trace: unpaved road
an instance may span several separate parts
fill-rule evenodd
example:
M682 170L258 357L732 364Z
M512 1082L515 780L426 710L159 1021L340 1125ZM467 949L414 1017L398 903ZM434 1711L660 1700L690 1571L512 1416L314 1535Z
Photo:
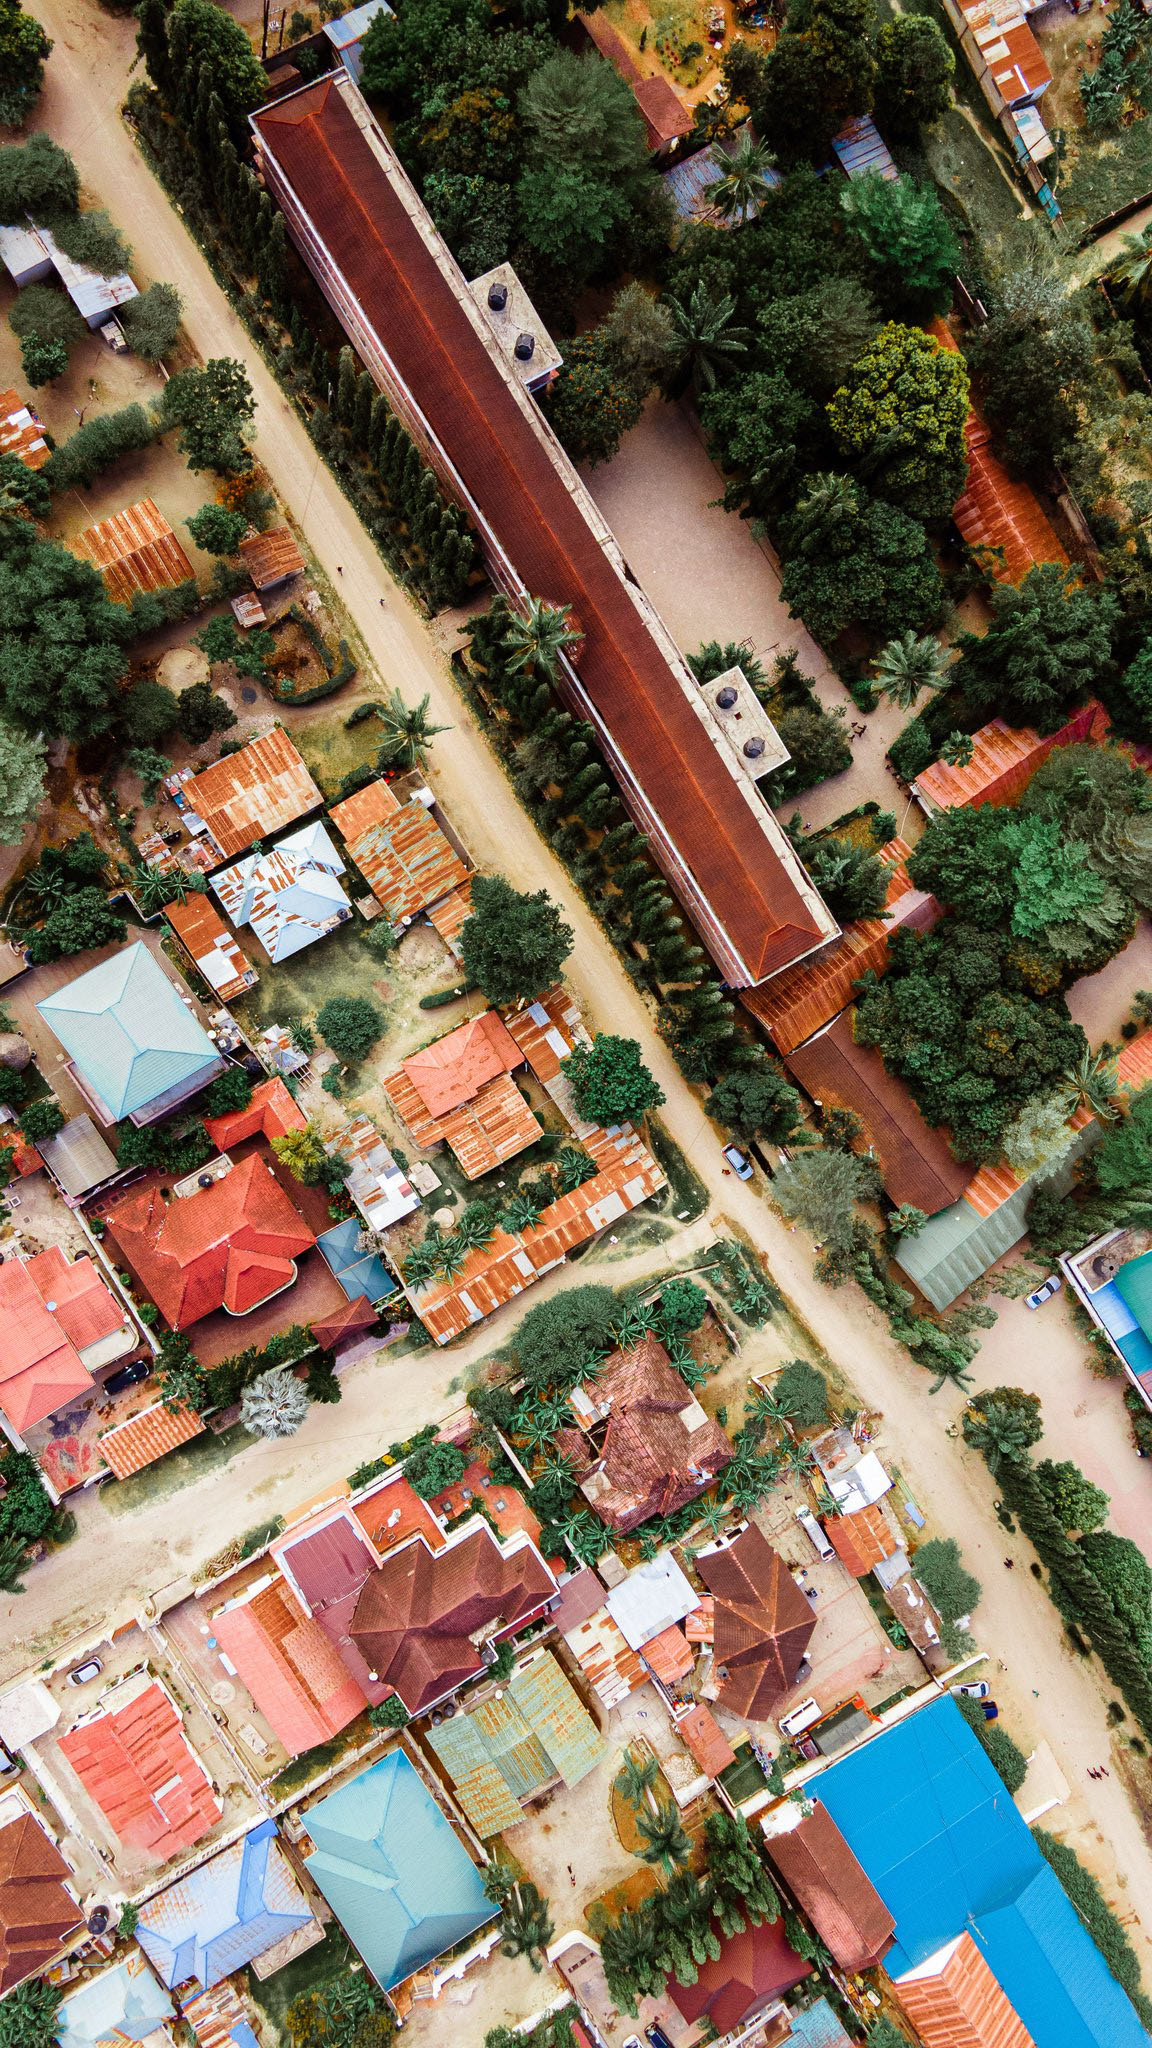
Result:
M887 1442L939 1528L956 1535L985 1588L977 1625L991 1656L998 1694L1022 1735L1046 1736L1073 1789L1058 1825L1075 1824L1078 1843L1128 1917L1152 1891L1152 1849L1117 1775L1089 1785L1085 1770L1110 1754L1102 1695L1091 1672L1066 1649L1056 1613L1028 1575L1023 1549L1012 1573L1000 1561L1011 1548L992 1512L992 1490L982 1465L943 1430L962 1402L950 1389L929 1401L925 1376L891 1340L878 1315L853 1288L831 1292L814 1281L808 1239L783 1227L756 1188L723 1175L718 1139L655 1032L652 1018L595 921L515 800L482 734L455 694L430 632L396 589L159 187L152 181L118 115L133 47L132 23L75 0L33 0L32 8L55 39L39 121L74 153L82 178L134 241L139 277L169 279L183 294L187 332L202 356L232 354L245 362L257 398L256 452L345 602L381 673L411 699L429 693L433 717L453 727L436 742L432 780L477 863L504 871L522 888L546 887L563 905L577 936L569 976L592 1022L636 1037L667 1098L664 1122L708 1187L715 1207L759 1246L799 1313L872 1407L884 1411ZM96 1501L83 1511L88 1538L34 1572L23 1600L6 1605L1 1671L7 1676L23 1662L20 1647L51 1612L87 1617L94 1627L144 1583L161 1587L246 1525L234 1505L260 1460L266 1462L270 1503L280 1492L271 1462L286 1454L254 1446L217 1481L172 1497L157 1516L113 1521ZM373 1442L387 1443L405 1420L431 1412L446 1392L442 1373L422 1358L362 1376L374 1414ZM348 1400L337 1410L319 1410L298 1441L309 1454L309 1493L349 1466L350 1433L358 1454L369 1450ZM1132 1924L1148 1965L1152 1951L1142 1927ZM174 1569L156 1569L166 1543Z

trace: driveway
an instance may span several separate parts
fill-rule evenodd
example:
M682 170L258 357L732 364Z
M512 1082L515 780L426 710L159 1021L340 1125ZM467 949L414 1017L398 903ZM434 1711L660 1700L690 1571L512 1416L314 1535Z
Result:
M981 1639L1006 1668L997 1675L997 1695L1024 1738L1045 1736L1076 1793L1063 1818L1080 1830L1077 1843L1128 1916L1152 1891L1152 1850L1117 1773L1097 1783L1085 1781L1086 1766L1109 1754L1103 1692L1093 1672L1068 1650L1059 1618L1026 1569L1002 1570L1006 1540L992 1510L993 1491L981 1461L943 1431L961 1403L947 1391L931 1401L928 1381L854 1287L830 1292L813 1277L811 1245L801 1232L790 1233L763 1199L759 1180L744 1185L722 1171L718 1137L655 1031L653 1018L598 924L515 799L477 722L455 693L428 628L394 585L158 185L151 180L117 114L135 41L132 21L69 0L36 0L33 9L55 39L39 121L74 153L85 182L129 231L146 260L136 275L168 278L183 294L187 332L203 356L233 354L245 362L257 399L256 453L334 582L382 675L413 700L428 692L432 719L452 726L435 744L432 777L437 795L479 864L503 870L523 889L547 888L562 905L576 936L569 976L592 1024L635 1037L667 1098L663 1121L711 1192L713 1229L726 1218L758 1246L801 1319L885 1420L885 1435L911 1486L941 1531L956 1535L986 1590L978 1613ZM23 1602L2 1602L5 1675L29 1659L28 1625L40 1629L54 1606L75 1626L108 1608L110 1588L166 1584L246 1524L237 1509L237 1473L268 1512L324 1482L312 1452L348 1470L371 1450L448 1406L475 1338L451 1355L382 1361L362 1374L340 1408L315 1410L291 1449L262 1444L148 1521L133 1517L114 1548L104 1542L110 1520L93 1504L101 1535L32 1573ZM1058 1377L1047 1391L1055 1431L1061 1404ZM1078 1423L1067 1413L1068 1455L1079 1445ZM1150 1960L1146 1932L1133 1917L1131 1933ZM582 1275L576 1266L554 1284L575 1284ZM483 1342L499 1342L499 1324Z

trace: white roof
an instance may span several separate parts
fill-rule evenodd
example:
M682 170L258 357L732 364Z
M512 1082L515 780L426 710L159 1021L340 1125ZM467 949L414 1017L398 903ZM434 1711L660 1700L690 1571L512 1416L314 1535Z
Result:
M864 1454L845 1476L828 1479L829 1488L843 1512L850 1513L866 1505L875 1504L891 1487L893 1482L875 1452L868 1451Z
M49 230L41 229L39 233L61 282L79 313L90 323L97 315L113 311L126 301L138 295L137 287L130 276L125 273L107 276L70 258L55 242Z
M337 879L345 865L322 824L316 821L287 836L263 856L248 855L214 877L210 885L236 926L249 925L272 961L281 961L316 941L343 912L351 912L350 901Z
M607 1593L605 1604L632 1649L639 1650L665 1629L679 1622L700 1605L699 1598L670 1550L632 1570L622 1582Z
M40 1679L31 1679L13 1688L0 1697L0 1738L9 1752L16 1752L52 1729L60 1717L61 1709Z

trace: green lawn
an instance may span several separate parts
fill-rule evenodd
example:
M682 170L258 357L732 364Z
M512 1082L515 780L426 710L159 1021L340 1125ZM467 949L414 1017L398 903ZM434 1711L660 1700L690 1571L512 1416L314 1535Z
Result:
M1071 228L1083 231L1123 205L1152 191L1152 120L1144 120L1094 141L1079 130L1075 138L1075 161L1061 169L1055 188L1066 220Z

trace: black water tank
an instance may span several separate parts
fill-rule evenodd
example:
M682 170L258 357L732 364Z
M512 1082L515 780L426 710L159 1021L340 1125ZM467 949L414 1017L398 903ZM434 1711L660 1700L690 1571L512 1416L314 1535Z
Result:
M734 686L728 685L717 692L715 702L720 709L726 711L733 709L739 701L739 693Z
M760 758L765 750L765 742L760 736L753 736L744 743L742 750L745 757L754 760Z
M487 296L489 308L497 312L503 311L507 305L508 293L506 285L497 280L490 285Z
M533 334L521 332L516 340L514 352L517 359L523 361L528 361L532 358L535 348L535 338Z

